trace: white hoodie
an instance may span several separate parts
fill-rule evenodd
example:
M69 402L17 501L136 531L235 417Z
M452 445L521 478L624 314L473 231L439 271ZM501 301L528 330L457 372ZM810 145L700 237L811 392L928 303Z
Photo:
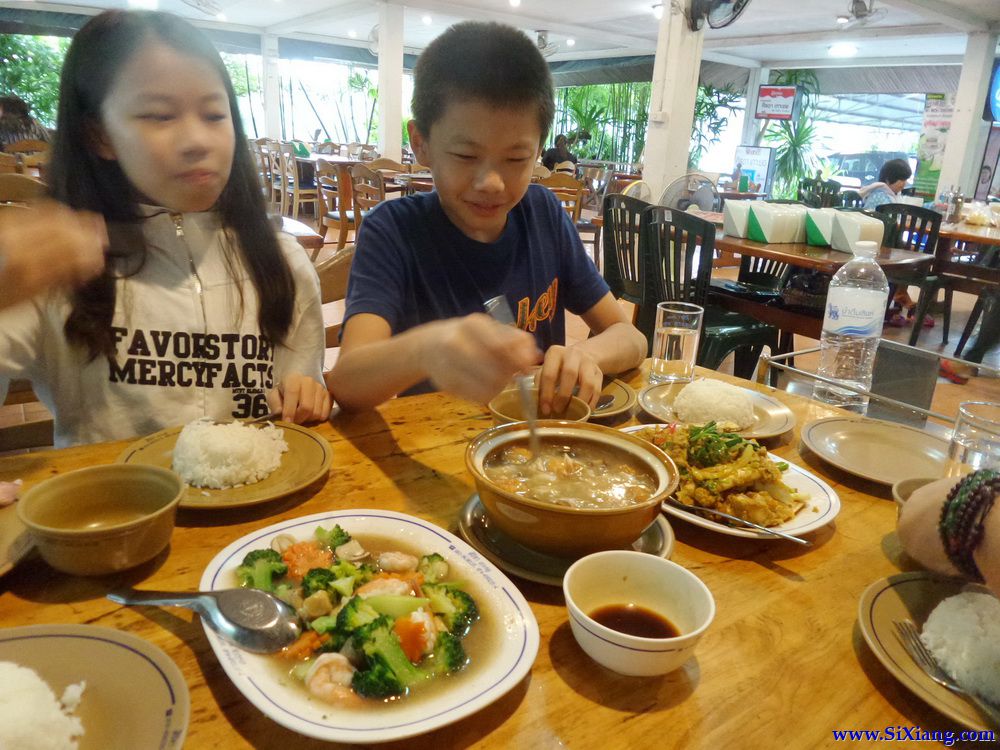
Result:
M142 226L148 249L145 265L136 275L118 280L113 324L117 345L115 366L101 356L88 362L85 350L67 343L63 330L72 303L65 293L46 294L0 313L0 404L5 396L10 378L29 378L40 399L54 413L56 447L141 436L204 416L220 420L267 414L266 393L292 371L321 380L325 339L317 275L306 253L291 237L279 234L279 244L291 268L295 289L293 319L284 346L272 347L259 331L257 293L244 268L234 259L239 279L234 279L223 255L223 229L216 213L171 214L164 209L146 208L150 215ZM237 282L242 288L242 309Z

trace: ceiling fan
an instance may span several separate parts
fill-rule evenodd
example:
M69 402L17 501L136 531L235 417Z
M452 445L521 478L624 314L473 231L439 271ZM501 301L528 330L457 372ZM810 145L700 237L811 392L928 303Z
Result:
M702 28L703 22L707 20L709 27L716 29L722 28L731 24L736 20L749 4L750 0L690 0L689 10L687 14L689 26L695 32Z
M556 53L559 49L559 44L554 42L549 42L548 30L536 30L536 46L542 55L547 58Z
M842 31L868 24L885 16L887 11L883 8L875 8L875 0L850 0L847 15L837 17Z
M210 16L217 17L221 10L219 3L214 0L183 0L184 3Z

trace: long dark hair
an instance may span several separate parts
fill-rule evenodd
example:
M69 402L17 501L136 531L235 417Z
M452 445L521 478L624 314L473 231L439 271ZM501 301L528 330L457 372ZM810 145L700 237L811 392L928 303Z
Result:
M92 148L101 119L101 107L120 71L144 43L153 38L186 55L206 61L216 69L225 87L235 134L235 147L231 175L215 206L229 239L227 253L233 248L250 276L259 300L259 328L275 344L283 343L292 321L295 289L291 272L266 213L266 208L243 131L234 88L218 53L207 38L188 22L167 13L139 11L106 11L87 22L73 38L61 74L58 126L52 149L50 172L50 192L55 199L74 208L101 213L109 223L110 246L108 267L104 274L77 291L64 330L69 341L86 347L91 358L101 355L113 356L115 347L111 326L115 305L115 277L136 272L144 264L146 250L135 191L116 160L101 159Z

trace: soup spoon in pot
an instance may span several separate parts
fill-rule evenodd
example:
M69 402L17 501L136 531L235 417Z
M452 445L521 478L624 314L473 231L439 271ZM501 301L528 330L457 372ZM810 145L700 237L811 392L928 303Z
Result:
M293 608L268 592L250 588L243 588L187 593L159 591L142 591L126 588L111 592L106 596L110 600L123 605L149 605L185 607L198 613L207 624L224 639L245 650L256 653L273 653L293 643L301 633L298 618Z

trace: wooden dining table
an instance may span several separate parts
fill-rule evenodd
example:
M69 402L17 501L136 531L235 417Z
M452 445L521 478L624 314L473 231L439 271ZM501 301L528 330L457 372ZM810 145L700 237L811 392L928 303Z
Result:
M774 453L824 478L838 492L843 508L834 522L808 535L811 546L727 536L670 518L677 541L671 558L700 577L714 595L718 613L691 660L672 674L649 678L623 677L597 665L585 655L572 637L561 588L515 579L538 621L542 643L529 675L507 694L474 715L424 735L384 746L410 750L450 748L805 748L831 745L833 730L917 726L927 729L958 729L954 724L908 692L879 663L863 641L856 622L859 596L873 581L898 572L904 564L895 530L896 509L886 487L851 478L799 447L799 430L810 420L842 414L839 410L793 395L707 371L699 373L769 393L791 408L798 422L793 430L768 442ZM440 393L392 399L371 412L338 414L315 429L332 447L333 461L328 479L285 499L242 510L180 512L170 547L152 562L130 572L106 578L76 578L56 572L31 556L0 580L0 621L5 627L60 623L101 625L127 631L160 647L180 667L190 689L191 711L187 748L328 748L332 745L294 734L263 715L230 682L215 657L197 618L186 611L120 607L104 597L111 588L124 583L147 589L194 591L208 562L231 541L271 523L322 511L364 508L398 510L455 531L459 511L474 489L463 460L468 441L492 424L485 407ZM127 440L0 458L0 481L23 480L25 489L58 473L114 461ZM647 381L644 368L620 376L637 389Z

